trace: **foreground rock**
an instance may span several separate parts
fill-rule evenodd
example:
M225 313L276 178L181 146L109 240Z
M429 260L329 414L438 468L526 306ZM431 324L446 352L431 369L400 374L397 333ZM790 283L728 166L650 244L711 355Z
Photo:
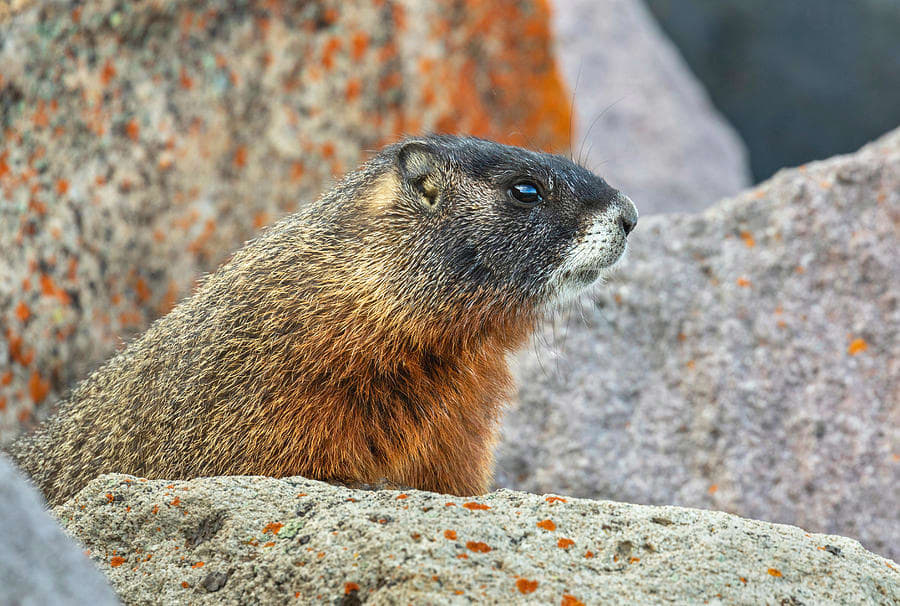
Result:
M890 604L900 602L900 571L895 563L865 551L856 541L841 537L809 534L798 528L742 519L725 513L669 507L650 507L499 491L473 500L421 492L357 491L300 478L280 479L253 477L205 478L184 482L148 481L121 475L100 476L56 512L69 530L87 545L127 604L216 604L285 603L295 600L350 604L370 600L376 603L505 603L518 597L534 603L697 603L720 600L724 603L821 603Z
M97 0L92 2L12 2L13 11L0 12L0 262L0 444L7 442L33 416L42 416L60 394L189 292L196 277L210 270L261 227L315 197L334 177L357 166L367 152L405 133L458 131L545 148L564 148L568 145L569 102L551 54L547 9L542 1L502 0L450 11L440 1L333 2Z
M896 559L900 556L900 173L900 129L852 155L780 172L775 178L700 215L642 218L633 236L629 258L614 279L546 329L530 352L521 357L519 405L505 416L505 439L499 455L498 485L536 492L555 492L641 503L673 504L730 511L745 516L858 538L867 548Z
M63 533L56 521L43 510L44 504L38 493L21 478L7 459L0 455L0 549L0 603L25 606L52 604L79 606L87 604L102 606L117 604L117 600L103 577L82 552L82 547L77 545Z
M571 151L589 167L596 168L637 202L642 213L698 211L750 185L749 160L742 140L712 105L705 91L640 0L556 0L553 4L553 27L561 67L574 93L575 121Z

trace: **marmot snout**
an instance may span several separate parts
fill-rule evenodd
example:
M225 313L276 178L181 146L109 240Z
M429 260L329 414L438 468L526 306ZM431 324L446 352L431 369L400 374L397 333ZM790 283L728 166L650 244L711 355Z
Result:
M598 177L564 158L471 138L432 136L390 145L313 204L275 224L236 253L181 304L73 390L56 414L12 446L11 453L54 505L63 501L100 473L113 472L172 479L229 474L294 475L353 483L380 482L463 495L480 493L488 489L498 417L511 387L504 354L525 342L541 312L581 291L621 257L638 215L632 202Z

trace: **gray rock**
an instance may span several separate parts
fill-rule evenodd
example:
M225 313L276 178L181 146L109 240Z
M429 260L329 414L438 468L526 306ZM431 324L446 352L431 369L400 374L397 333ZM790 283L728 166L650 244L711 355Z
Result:
M356 604L365 601L378 604L508 603L517 598L529 603L677 603L896 604L900 599L900 566L864 550L856 541L842 537L809 534L798 528L742 519L725 513L678 508L631 505L501 491L471 500L424 492L358 491L298 478L224 477L177 481L142 481L131 476L111 475L99 477L56 511L69 530L85 542L127 604L273 604L302 602Z
M852 155L781 172L770 181L699 214L642 218L634 234L627 262L609 282L560 315L518 360L519 404L507 413L497 475L498 485L535 492L553 492L634 502L702 507L858 538L867 548L896 559L900 556L900 239L900 133L899 129Z
M576 122L572 138L573 153L589 167L597 169L635 200L643 213L702 210L726 195L732 195L751 184L746 150L736 132L713 107L703 89L640 0L557 0L554 4L554 28L560 64L573 91Z
M18 606L69 605L81 606L87 604L101 606L119 603L104 578L83 554L82 549L66 536L55 520L46 513L43 501L38 494L14 469L11 463L0 455L0 589L0 603Z

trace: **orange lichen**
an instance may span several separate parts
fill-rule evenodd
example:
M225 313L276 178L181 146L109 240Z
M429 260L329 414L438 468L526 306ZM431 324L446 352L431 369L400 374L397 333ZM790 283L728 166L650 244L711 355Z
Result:
M101 79L101 83L105 86L108 85L112 78L116 76L116 69L109 58L104 65L100 75Z
M272 541L270 541L263 544L263 548L270 548L274 546L276 542ZM318 557L323 557L325 553L321 553Z
M563 594L561 604L561 606L585 606L584 603L572 595L568 594Z
M203 567L205 563L202 561L198 561L192 565L192 568L199 568Z
M456 531L452 530L445 530L444 533L444 537L447 539L451 540L455 540L457 539L457 535Z
M567 500L565 498L556 496L546 496L545 501L552 504L552 503L557 502L567 503Z
M525 594L529 594L535 591L539 584L537 580L529 580L521 578L516 581L516 587L520 593Z
M235 167L240 168L245 167L247 160L247 150L246 146L242 145L237 147L234 154L233 161Z
M186 589L190 587L189 583L185 581L184 580L181 584L182 587Z
M711 495L716 493L718 489L718 485L716 484L711 484L708 489L708 493Z
M405 494L401 494L396 497L397 500L407 499L409 495Z
M29 393L33 402L37 405L44 400L50 391L50 386L49 382L43 379L39 373L36 371L31 374L28 384Z
M140 131L139 126L136 120L132 119L126 124L125 129L127 135L131 140L136 141L138 140Z
M776 577L781 577L783 576L781 572L777 569L773 568L769 568L767 571L771 576Z
M359 97L362 87L360 80L356 78L351 78L347 83L345 94L347 101L352 101Z
M31 314L29 307L21 300L15 308L15 314L18 319L23 323L27 321Z
M640 561L640 558L638 557L632 557L628 560L630 564L636 563Z
M346 582L344 588L344 593L349 594L356 591L359 591L360 587L357 583L353 582Z
M588 550L585 554L584 557L588 559L592 558L594 557L594 553L592 551Z
M546 519L541 521L537 522L537 526L545 530L549 531L553 531L557 528L555 524L551 519Z
M116 567L120 566L125 563L125 558L120 556L113 556L110 560L110 566L112 567Z
M747 279L743 277L739 277L736 282L740 287L746 287L750 286L751 282Z
M277 535L279 531L283 528L284 524L275 522L266 525L263 530L263 533L271 533Z
M466 547L473 552L486 553L490 552L493 549L484 542L467 541Z
M180 497L177 496L168 504L172 506L176 506L180 505Z
M180 71L179 80L181 87L189 91L193 86L193 79L189 75L185 68L183 66Z
M63 195L67 193L69 188L69 184L67 180L63 179L58 179L56 185L56 190L59 195Z
M158 505L154 505L151 511L152 514L158 514L159 508L159 506Z
M849 346L847 351L849 355L856 355L868 349L868 344L863 338L857 338L852 340Z
M464 554L459 554L455 557L458 559L468 559L468 555L463 553Z
M557 543L558 548L567 549L575 544L574 540L567 538L560 538Z
M463 507L472 510L488 510L491 508L484 504L473 502L468 502L463 504Z
M368 47L369 41L368 36L365 32L359 31L354 34L351 41L351 53L354 60L359 61L363 56Z
M745 244L749 248L755 247L755 241L751 234L746 231L742 231L740 235Z

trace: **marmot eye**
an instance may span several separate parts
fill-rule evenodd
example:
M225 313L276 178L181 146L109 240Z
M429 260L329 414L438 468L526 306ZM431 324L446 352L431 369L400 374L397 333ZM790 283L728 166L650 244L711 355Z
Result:
M507 190L508 196L517 204L530 207L540 203L543 199L537 187L534 183L524 181L515 184Z

